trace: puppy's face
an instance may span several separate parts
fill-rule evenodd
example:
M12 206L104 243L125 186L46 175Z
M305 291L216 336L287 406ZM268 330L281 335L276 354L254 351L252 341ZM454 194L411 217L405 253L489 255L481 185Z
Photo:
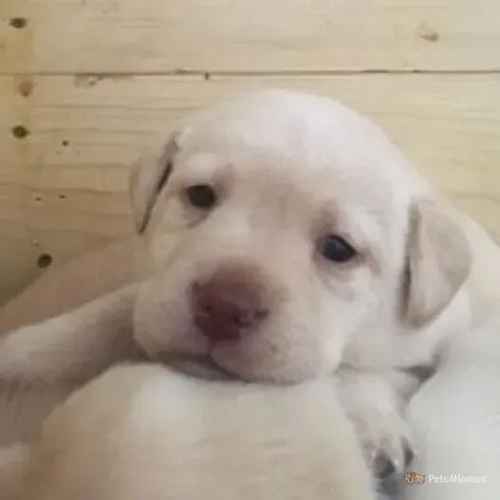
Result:
M360 332L392 328L401 316L407 292L405 278L409 210L412 190L410 169L378 129L350 111L330 101L313 97L271 92L243 98L196 118L171 141L161 159L141 169L142 180L135 178L137 222L152 257L151 274L142 287L135 310L136 339L151 356L168 359L209 360L230 375L249 380L296 382L335 370L346 344Z

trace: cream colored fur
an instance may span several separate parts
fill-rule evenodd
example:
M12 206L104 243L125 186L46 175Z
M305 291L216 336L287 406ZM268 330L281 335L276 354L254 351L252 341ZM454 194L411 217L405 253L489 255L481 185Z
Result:
M30 448L20 447L9 450L9 478L14 478L8 498L0 492L1 500L190 500L278 499L373 500L373 486L352 428L337 402L333 384L328 380L287 387L249 385L238 382L210 382L184 376L160 366L115 367L77 392L46 420L41 437Z

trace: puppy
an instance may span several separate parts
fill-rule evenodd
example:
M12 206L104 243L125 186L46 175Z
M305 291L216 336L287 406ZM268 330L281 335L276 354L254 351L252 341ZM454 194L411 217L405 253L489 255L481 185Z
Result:
M492 263L498 260L498 250L480 227L459 213L422 180L378 127L338 103L322 97L272 90L237 97L187 119L171 135L160 154L142 160L131 175L131 199L137 233L136 246L141 280L55 318L11 333L0 340L0 379L5 388L20 384L58 392L48 399L47 412L58 398L121 359L143 357L163 361L188 371L215 372L241 380L290 384L335 373L345 388L340 395L361 436L368 459L375 464L380 455L388 457L394 467L403 467L410 437L401 413L401 387L408 392L407 378L396 369L431 363L452 335L468 329L489 313L498 297ZM12 440L34 432L36 421L20 429L5 425ZM12 399L23 404L26 391ZM490 279L482 279L487 268Z
M0 499L11 500L138 500L207 500L261 499L374 500L374 488L352 428L337 401L334 387L329 379L286 387L197 380L179 374L164 367L148 365L114 367L75 393L46 420L40 437L33 445L12 447L0 456Z

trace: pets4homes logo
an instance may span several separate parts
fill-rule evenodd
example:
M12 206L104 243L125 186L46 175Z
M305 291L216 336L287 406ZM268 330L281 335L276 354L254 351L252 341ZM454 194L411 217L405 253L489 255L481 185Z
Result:
M487 482L487 475L468 475L459 473L443 474L437 474L431 473L427 474L411 471L405 474L405 480L407 484L414 485L431 484L456 483L461 484L465 483L476 484L483 484Z

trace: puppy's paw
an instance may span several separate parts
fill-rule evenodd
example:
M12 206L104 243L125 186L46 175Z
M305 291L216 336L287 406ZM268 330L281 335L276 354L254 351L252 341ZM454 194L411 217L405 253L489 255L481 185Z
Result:
M364 451L367 462L376 477L381 478L386 478L394 474L403 472L413 459L416 453L411 431L403 416L403 409L405 405L405 397L400 394L406 394L406 385L397 382L406 381L407 375L396 376L394 371L378 373L357 371L352 369L343 369L338 374L339 393L344 407L354 426Z
M374 411L368 411L363 414L351 415L351 419L354 425L361 443L368 465L377 478L384 479L394 474L402 474L414 458L416 454L415 448L409 427L405 421L397 412L385 413Z

